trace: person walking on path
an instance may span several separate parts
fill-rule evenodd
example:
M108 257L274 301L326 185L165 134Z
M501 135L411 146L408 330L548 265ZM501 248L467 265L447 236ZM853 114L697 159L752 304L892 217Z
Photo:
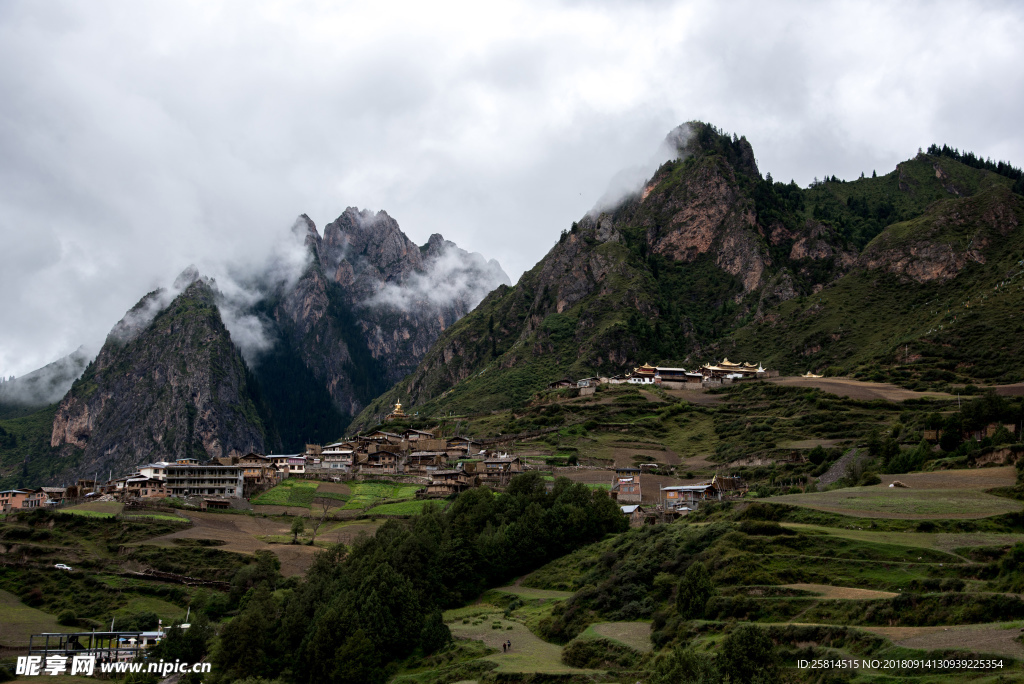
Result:
M507 652L507 642L503 642L503 652Z

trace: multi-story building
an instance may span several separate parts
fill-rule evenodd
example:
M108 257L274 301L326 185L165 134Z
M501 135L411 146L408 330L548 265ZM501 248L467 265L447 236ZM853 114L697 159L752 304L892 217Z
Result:
M162 461L147 464L139 467L137 472L148 479L166 480L166 468L171 464L168 462Z
M229 498L242 498L244 483L243 467L236 465L199 465L173 464L166 467L166 478L168 494L175 497L194 496L213 496Z
M0 511L5 512L9 512L17 510L27 510L41 507L48 497L41 487L38 489L21 489L9 490L0 492Z

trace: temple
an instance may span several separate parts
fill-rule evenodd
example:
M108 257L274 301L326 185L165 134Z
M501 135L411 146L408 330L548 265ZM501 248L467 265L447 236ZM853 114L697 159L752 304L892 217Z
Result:
M387 414L385 418L386 421L398 420L402 420L408 417L402 408L400 401L395 403L395 405L391 413Z

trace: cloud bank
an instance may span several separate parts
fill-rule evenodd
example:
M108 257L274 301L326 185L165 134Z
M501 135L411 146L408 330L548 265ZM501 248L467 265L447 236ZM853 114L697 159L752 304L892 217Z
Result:
M259 272L285 225L304 211L322 226L346 205L381 207L396 217L418 245L438 231L470 251L498 259L514 280L547 252L562 230L593 208L620 169L644 165L667 132L685 120L705 120L750 139L763 172L806 185L814 176L885 172L933 141L1024 164L1024 134L1018 120L1024 99L1024 5L1008 2L721 3L666 0L658 3L550 2L329 3L243 0L134 3L9 0L0 4L0 324L0 376L23 375L88 343L96 346L140 295L167 284L190 262L229 291L225 263L237 264L238 298L248 296L247 272ZM259 345L259 320L230 322Z

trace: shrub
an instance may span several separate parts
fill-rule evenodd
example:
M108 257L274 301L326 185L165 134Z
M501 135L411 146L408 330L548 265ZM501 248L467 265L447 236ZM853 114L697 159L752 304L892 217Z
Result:
M67 609L60 612L57 619L58 624L65 626L77 626L77 616L74 611Z
M594 669L615 669L632 667L638 659L638 653L627 647L605 639L594 640L574 640L564 648L561 656L563 663L572 667Z
M795 531L781 526L777 522L769 521L745 520L740 525L740 531L746 534L760 536L796 535Z
M698 561L691 564L687 569L677 588L676 605L678 611L684 619L703 618L706 606L714 591L714 585L710 575L705 565Z
M744 624L730 632L723 641L720 656L722 674L729 676L731 682L758 682L764 684L780 681L779 664L779 657L772 641L762 629L749 624Z
M868 486L880 484L882 480L881 480L880 476L875 473L871 472L865 472L859 481L859 486Z

